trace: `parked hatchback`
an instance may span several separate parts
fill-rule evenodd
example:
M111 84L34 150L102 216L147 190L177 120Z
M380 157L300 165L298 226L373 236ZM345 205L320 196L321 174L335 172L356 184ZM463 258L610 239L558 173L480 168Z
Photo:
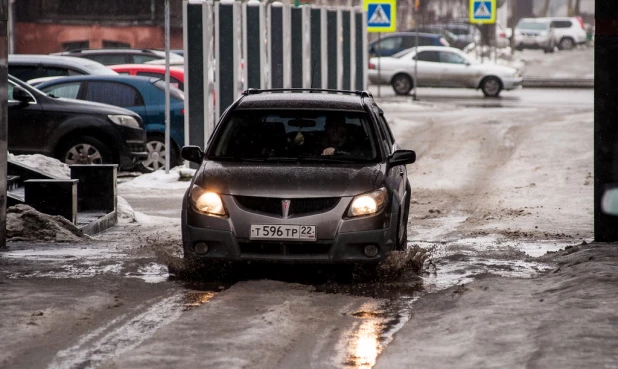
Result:
M147 134L147 142L148 158L142 163L147 169L156 170L164 167L166 159L165 134L165 83L161 78L118 75L114 76L78 76L61 78L39 84L37 87L44 92L59 97L70 98L97 102L114 105L128 109L140 115L144 123ZM179 150L184 143L184 94L176 88L171 88L170 95L170 135L171 139L170 156L170 162L172 166L179 164Z
M411 192L406 165L415 162L415 151L401 149L393 137L382 111L368 92L336 91L327 94L318 89L302 92L285 90L247 90L222 116L204 152L197 146L185 146L182 151L183 158L200 165L183 200L181 221L184 256L190 262L222 260L227 261L256 260L364 264L376 264L394 250L406 249L407 223Z
M14 154L40 154L57 158L67 164L119 164L119 169L133 170L147 155L145 145L146 136L141 119L138 115L128 110L109 105L51 97L10 75L8 81L8 151Z
M368 50L370 57L379 56L389 56L409 48L417 46L417 36L418 38L418 46L449 46L448 42L445 38L438 34L409 32L399 32L395 33L389 34L369 43Z

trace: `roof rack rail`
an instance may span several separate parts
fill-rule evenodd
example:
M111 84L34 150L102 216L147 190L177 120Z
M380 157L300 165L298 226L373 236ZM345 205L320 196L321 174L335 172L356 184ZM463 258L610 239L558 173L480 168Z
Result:
M362 97L365 96L373 98L371 92L364 90L344 90L332 89L310 88L283 88L265 89L261 89L249 88L243 92L243 95L259 94L263 92L319 92L342 93L358 95Z

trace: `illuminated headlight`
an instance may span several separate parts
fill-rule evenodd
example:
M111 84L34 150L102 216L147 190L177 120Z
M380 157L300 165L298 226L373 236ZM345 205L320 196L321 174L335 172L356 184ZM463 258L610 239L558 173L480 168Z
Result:
M191 198L194 208L201 213L217 215L223 216L226 215L226 211L220 196L216 193L209 191L204 190L198 186L193 186L191 193Z
M352 201L347 215L350 217L355 217L359 216L372 215L377 213L383 209L386 203L387 193L386 188L380 188L380 189L367 193L356 196Z
M140 128L138 121L134 118L130 116L126 115L108 115L108 117L113 123L124 126L136 128Z

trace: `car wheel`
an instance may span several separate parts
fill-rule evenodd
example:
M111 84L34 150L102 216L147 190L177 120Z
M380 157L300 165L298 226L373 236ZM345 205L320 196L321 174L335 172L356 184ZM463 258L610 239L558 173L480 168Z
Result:
M153 171L160 169L165 168L166 157L165 140L162 136L148 136L146 146L148 156L146 160L141 163L147 169ZM178 159L178 153L174 144L171 144L170 157L170 166L172 167L176 166Z
M481 89L485 96L490 97L497 97L502 89L502 85L500 80L496 77L491 76L485 78L481 83Z
M574 41L570 38L564 38L560 41L559 46L559 48L562 50L571 50L573 49L575 45Z
M411 91L413 87L413 83L412 79L408 76L404 74L398 74L393 77L391 82L393 89L397 95L408 95L410 91Z
M68 141L63 145L59 151L58 158L66 164L68 165L77 164L107 164L112 162L112 156L107 146L99 140L90 136L83 136Z

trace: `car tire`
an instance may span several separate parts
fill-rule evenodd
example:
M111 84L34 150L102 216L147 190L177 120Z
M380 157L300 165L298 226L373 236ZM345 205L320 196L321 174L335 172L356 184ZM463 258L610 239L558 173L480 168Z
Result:
M95 138L90 136L83 136L70 139L60 146L57 157L63 162L68 165L77 164L108 164L113 162L111 152L106 144Z
M482 91L486 97L498 97L502 89L502 84L499 78L492 76L484 78L481 82L480 87Z
M146 160L142 164L148 171L154 171L165 168L165 163L166 159L165 154L165 138L158 135L148 135L146 145L148 156ZM178 151L175 145L171 142L170 159L170 166L173 167L177 165L179 156Z
M575 47L575 43L574 40L568 37L566 37L561 40L560 39L559 46L558 44L560 50L571 50Z
M413 81L411 77L405 74L397 74L392 78L391 82L394 92L398 95L408 95L413 88Z

